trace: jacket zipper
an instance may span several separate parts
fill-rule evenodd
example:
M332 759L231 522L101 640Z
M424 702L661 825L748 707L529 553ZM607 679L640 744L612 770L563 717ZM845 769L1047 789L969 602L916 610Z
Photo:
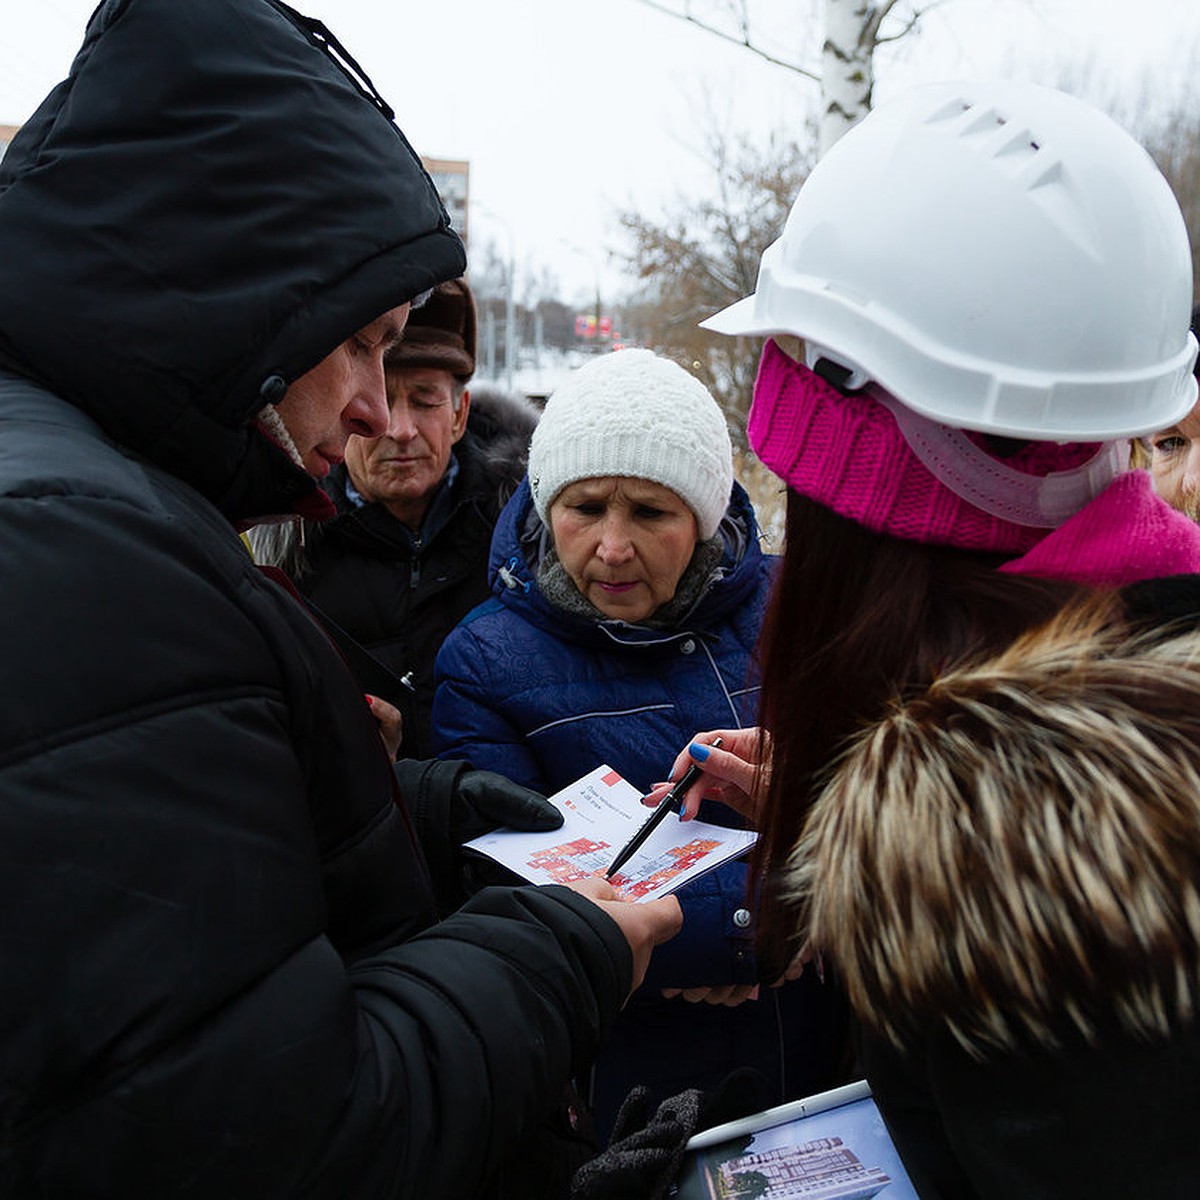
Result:
M420 554L423 549L423 543L420 537L415 537L413 541L410 571L410 592L417 589L421 577L421 565Z

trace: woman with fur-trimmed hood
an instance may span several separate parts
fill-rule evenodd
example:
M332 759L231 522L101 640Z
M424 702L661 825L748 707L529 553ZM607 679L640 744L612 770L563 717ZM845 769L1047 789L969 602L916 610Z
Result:
M1196 1008L1200 990L1200 638L1191 619L1172 636L1129 636L1115 596L1108 604L1087 603L982 664L948 672L860 737L815 805L793 857L790 887L811 941L836 962L853 1008L865 1030L863 1059L922 1196L1193 1197L1200 1163L1195 1147L1200 1041ZM1200 585L1170 587L1200 615Z
M1190 251L1177 201L1143 149L1099 111L1052 89L1012 82L929 85L874 111L822 159L801 190L780 239L764 253L756 292L704 323L730 335L788 334L804 339L802 362L773 339L764 346L749 419L750 445L788 487L787 547L758 652L764 665L759 730L722 730L724 747L694 750L708 777L686 799L691 814L704 794L739 806L762 830L754 861L762 898L755 946L762 979L774 977L816 945L865 1026L857 1057L922 1198L1195 1195L1200 1172L1193 1013L1195 910L1183 881L1195 877L1196 819L1184 806L1169 826L1160 794L1140 812L1129 801L1154 787L1166 746L1111 716L1092 758L1079 754L1067 776L1068 751L1034 740L1054 705L1015 686L996 691L995 766L978 762L985 723L964 696L953 716L933 699L962 666L997 654L1074 603L1108 595L1148 621L1195 620L1200 530L1153 493L1147 473L1126 470L1127 438L1178 419L1196 402ZM940 755L921 777L893 743L918 712ZM845 748L900 704L894 715L818 805ZM809 869L798 892L790 856L802 835ZM946 797L985 796L971 823Z

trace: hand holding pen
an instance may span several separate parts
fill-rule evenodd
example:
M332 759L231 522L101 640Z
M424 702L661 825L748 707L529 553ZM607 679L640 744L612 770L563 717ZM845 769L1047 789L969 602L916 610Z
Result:
M694 817L703 798L719 801L746 818L752 827L757 827L759 810L769 772L770 746L769 734L757 727L712 730L700 733L677 758L672 768L673 777L693 763L699 763L703 771L703 786L692 786L690 800L686 793L682 796L681 821ZM650 803L668 785L658 784L643 803Z
M605 879L611 879L644 843L669 813L679 811L682 805L683 798L699 779L703 772L703 767L694 762L689 765L681 778L673 784L641 826L620 850L605 873ZM718 747L721 743L721 737L715 737L708 745Z

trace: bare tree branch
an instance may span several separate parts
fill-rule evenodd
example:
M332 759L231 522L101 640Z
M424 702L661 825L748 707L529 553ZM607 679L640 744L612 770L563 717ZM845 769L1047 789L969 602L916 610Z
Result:
M897 31L886 36L879 36L877 25L875 38L876 46L897 41L913 32L924 16L935 8L942 6L948 0L930 0L919 9L915 9L907 21ZM889 0L886 4L881 7L880 22L895 5L896 0Z
M743 17L739 22L743 34L739 37L697 18L688 11L681 12L658 0L637 0L642 4L664 14L689 23L723 40L748 50L771 64L786 69L815 82L820 82L820 74L802 65L774 56L752 42L749 37L748 17L743 9Z

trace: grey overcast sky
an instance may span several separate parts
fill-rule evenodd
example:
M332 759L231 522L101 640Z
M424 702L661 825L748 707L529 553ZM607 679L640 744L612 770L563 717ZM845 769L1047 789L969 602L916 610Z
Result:
M655 214L675 195L704 186L698 147L714 118L727 131L763 134L801 124L818 96L816 85L634 0L292 0L294 6L325 21L397 111L397 121L421 154L471 161L471 232L516 258L518 279L550 268L568 299L619 286L606 251L619 240L614 213L623 206ZM944 0L925 16L921 34L881 52L877 60L876 102L915 83L939 79L1005 75L1057 83L1071 64L1091 62L1094 76L1131 89L1149 77L1168 95L1200 69L1200 0ZM19 124L67 71L94 0L0 0L0 123ZM819 32L817 0L750 0L758 29L785 56L802 52Z

